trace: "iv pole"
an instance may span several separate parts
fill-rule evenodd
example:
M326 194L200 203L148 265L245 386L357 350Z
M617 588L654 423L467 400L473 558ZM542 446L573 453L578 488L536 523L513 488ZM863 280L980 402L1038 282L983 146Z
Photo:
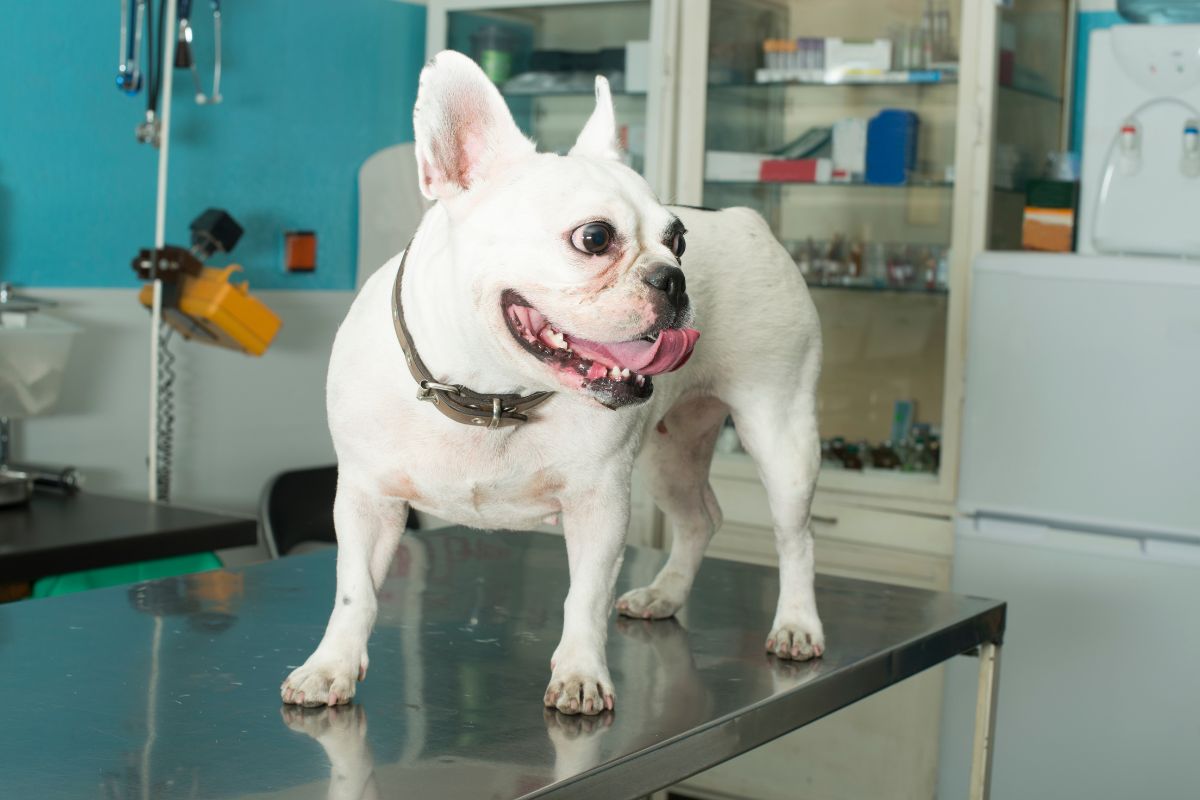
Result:
M164 34L161 38L162 60L161 95L160 100L161 121L157 183L155 230L155 252L159 252L165 244L166 203L172 99L174 53L176 44L175 28L176 24L177 0L165 0L166 17L163 23ZM158 440L159 410L158 395L160 360L160 344L162 333L162 282L156 271L153 286L153 302L151 312L148 441L148 500L158 502Z

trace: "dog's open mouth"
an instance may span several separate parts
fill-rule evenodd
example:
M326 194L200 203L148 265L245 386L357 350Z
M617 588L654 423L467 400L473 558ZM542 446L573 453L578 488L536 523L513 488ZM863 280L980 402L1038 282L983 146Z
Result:
M697 330L686 328L666 328L639 339L609 343L592 341L555 329L546 318L517 292L507 289L500 299L509 331L524 349L557 371L562 381L588 392L605 405L614 408L641 402L649 398L653 390L651 376L675 370L686 363L700 334Z

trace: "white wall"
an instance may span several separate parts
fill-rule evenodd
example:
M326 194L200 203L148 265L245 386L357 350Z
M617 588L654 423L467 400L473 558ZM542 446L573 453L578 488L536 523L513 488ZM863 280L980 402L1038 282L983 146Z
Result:
M324 415L324 376L334 335L353 298L352 292L274 292L255 293L284 320L279 336L263 357L255 358L173 337L172 346L177 356L176 417L172 500L181 504L252 513L263 485L272 474L293 467L333 463L333 452ZM136 303L136 289L88 290L41 290L30 287L28 293L59 300L62 305L51 312L84 328L72 351L60 401L53 415L17 422L17 459L77 465L83 474L88 490L145 497L148 429L148 313Z

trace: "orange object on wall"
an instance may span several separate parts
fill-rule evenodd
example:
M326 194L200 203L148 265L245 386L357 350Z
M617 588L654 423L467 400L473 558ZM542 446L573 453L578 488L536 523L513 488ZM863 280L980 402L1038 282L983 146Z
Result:
M316 233L312 231L285 231L284 260L285 269L290 272L314 271L316 267L317 241Z

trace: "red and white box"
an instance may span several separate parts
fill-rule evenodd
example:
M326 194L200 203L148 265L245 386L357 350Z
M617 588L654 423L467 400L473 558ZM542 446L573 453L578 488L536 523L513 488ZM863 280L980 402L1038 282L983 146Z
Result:
M762 163L759 176L759 181L768 182L828 183L832 181L833 170L832 160L827 158L811 158L806 159L768 160Z

